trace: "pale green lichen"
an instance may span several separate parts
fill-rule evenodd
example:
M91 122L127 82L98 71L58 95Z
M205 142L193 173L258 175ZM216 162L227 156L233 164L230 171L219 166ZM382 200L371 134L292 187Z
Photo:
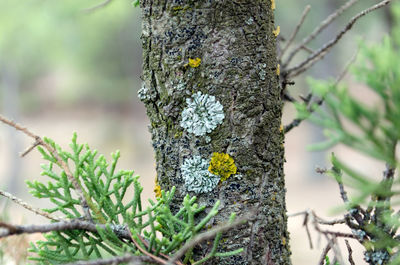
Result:
M214 152L212 155L209 167L208 166L208 171L213 174L217 175L221 177L221 182L224 181L229 178L232 174L236 174L237 170L237 168L234 162L234 159L228 154L224 153L220 153Z
M180 124L187 132L195 134L197 136L202 136L209 133L213 130L220 124L221 124L225 116L223 110L223 106L217 101L215 97L205 94L200 93L202 92L198 92L192 96L192 99L186 99L187 106L182 113L182 119Z
M185 184L187 190L192 191L198 193L206 193L212 191L217 185L219 181L219 177L213 174L208 171L209 161L198 156L194 156L194 157L186 159L181 167L181 171Z

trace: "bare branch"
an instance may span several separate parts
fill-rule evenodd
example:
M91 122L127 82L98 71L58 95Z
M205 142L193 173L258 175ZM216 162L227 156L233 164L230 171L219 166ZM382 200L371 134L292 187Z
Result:
M101 224L95 224L91 222L76 219L69 221L62 221L48 224L38 225L14 225L0 222L0 228L2 228L0 234L0 239L9 236L22 234L29 233L27 234L36 233L46 233L54 231L76 230L77 229L97 233L97 227L104 229L106 229L106 226ZM113 231L119 238L124 239L131 240L131 238L127 230L128 229L122 229L119 227L111 225L110 227Z
M128 255L124 256L120 256L114 257L107 259L101 259L86 261L81 261L72 263L64 264L67 265L115 265L123 263L130 262L129 264L134 265L143 265L148 264L150 263L147 263L152 261L149 257L143 256L139 256Z
M40 143L40 142L36 140L32 145L23 152L23 153L19 156L24 157L29 153L36 147L41 144Z
M289 55L288 58L283 65L284 69L288 65L296 54L311 41L328 26L338 17L345 11L358 1L359 0L350 0L325 19L320 25L315 28L313 32L305 38L303 40Z
M314 52L312 49L306 46L301 46L301 50L302 49L306 51L311 54Z
M281 61L282 58L285 53L292 43L302 25L303 24L306 17L310 10L311 6L309 5L307 5L304 10L303 12L300 20L296 26L295 29L290 37L288 41L282 50L280 55L279 56L278 61Z
M76 180L68 166L61 158L56 150L51 146L42 140L42 138L29 131L28 129L8 119L1 115L0 116L0 121L22 132L28 136L32 138L42 146L56 158L57 162L63 169L69 180L72 184L75 190L78 195L86 219L91 220L91 215L89 210L88 199L90 202L90 197L85 195L78 181ZM92 204L92 207L96 207L96 206Z
M309 241L310 249L313 249L313 245L310 231L308 225L308 219L310 215L309 216L309 211L307 211L304 217L303 224L303 225L305 228L307 235Z
M385 0L361 12L352 18L348 24L338 33L336 37L324 45L319 49L312 54L306 59L297 65L291 68L286 70L287 77L294 77L302 73L308 69L318 61L322 59L331 49L344 35L346 33L350 30L358 19L373 11L383 7L391 2L393 0Z
M99 4L89 8L87 8L83 10L82 11L86 13L91 13L97 10L98 9L102 8L106 6L112 2L112 0L105 0L105 1Z
M329 242L328 242L321 255L320 260L318 264L320 265L324 265L325 263L325 258L329 251L330 251L331 247L331 243Z
M349 254L348 258L348 262L349 261L351 265L355 265L354 261L352 257L352 252L353 252L351 247L347 239L346 238L345 243Z
M336 85L341 81L348 71L350 67L354 62L357 57L358 51L359 50L357 50L348 62L342 72L336 77L335 84ZM317 108L313 108L311 102L312 102L313 94L310 92L307 96L302 98L304 102L304 103L308 105L307 110L311 113L313 113L316 109ZM303 119L297 119L299 118L295 119L290 123L288 125L284 126L284 133L288 132L294 128L300 125L300 123L305 120ZM317 106L321 106L324 102L324 98L321 98L316 101Z
M61 221L64 219L57 217L55 217L48 213L41 210L30 205L24 201L18 198L7 192L0 190L0 195L5 197L11 200L15 203L21 206L30 211L49 219L56 221Z

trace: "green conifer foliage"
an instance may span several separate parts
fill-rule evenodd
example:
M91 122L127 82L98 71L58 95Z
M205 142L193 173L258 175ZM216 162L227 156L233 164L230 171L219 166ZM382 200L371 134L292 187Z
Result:
M27 183L33 195L39 198L48 198L54 206L44 210L55 215L62 215L65 220L72 222L76 220L87 221L88 225L95 224L95 229L53 231L45 235L45 240L31 244L30 252L35 253L30 259L36 261L40 264L58 264L123 255L125 253L143 255L143 250L154 255L171 255L202 230L218 212L219 202L197 223L194 216L204 211L204 207L196 205L196 197L185 196L182 207L176 214L171 211L169 204L174 195L175 187L168 192L162 191L161 196L156 202L149 200L150 206L145 209L142 208L141 193L143 189L140 185L138 180L139 176L134 176L134 172L124 170L116 171L116 165L120 156L119 152L112 154L112 162L108 163L103 155L98 155L97 150L91 150L88 145L78 144L75 133L70 144L71 151L66 151L49 138L44 138L45 142L51 145L62 159L73 171L74 177L78 182L88 203L92 220L85 220L79 199L64 170L58 165L56 157L52 154L39 147L44 159L48 161L48 165L42 165L43 171L42 175L49 177L50 181L46 185L38 181ZM226 253L217 253L217 247L221 237L221 233L217 233L214 244L210 253L196 264L200 264L215 256L223 256L237 254L242 250ZM185 262L192 261L192 254L191 250L186 253ZM234 214L229 221L234 221Z

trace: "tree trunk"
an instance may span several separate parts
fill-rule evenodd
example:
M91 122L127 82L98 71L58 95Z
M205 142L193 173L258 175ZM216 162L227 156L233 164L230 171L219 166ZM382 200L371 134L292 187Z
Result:
M233 250L243 246L245 250L241 254L227 258L214 259L210 264L290 264L290 253L288 239L283 166L284 162L283 133L281 127L282 102L278 83L273 11L270 0L141 0L142 13L143 69L143 86L139 92L140 99L145 103L151 124L150 128L156 159L157 180L162 189L168 190L173 186L177 187L175 205L177 209L186 194L197 195L199 204L212 208L217 200L221 201L220 212L209 225L216 225L226 221L232 211L241 216L256 210L254 221L227 234L220 247L220 251ZM205 256L212 246L204 245L195 250L197 257Z

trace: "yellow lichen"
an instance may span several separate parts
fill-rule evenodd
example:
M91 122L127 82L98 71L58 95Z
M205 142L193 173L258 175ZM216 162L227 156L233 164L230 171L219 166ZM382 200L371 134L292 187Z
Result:
M279 77L280 74L280 64L277 65L276 73Z
M274 10L275 10L276 7L275 0L271 0L271 9Z
M188 65L193 68L194 68L198 67L201 63L201 59L199 58L194 58L196 59L189 58L189 62Z
M273 33L275 36L276 37L279 35L280 31L280 26L276 26L278 27L273 31Z
M281 123L279 130L281 133L283 132L284 128L282 124Z
M158 185L158 181L156 177L154 192L155 192L156 199L157 198L161 198L161 188L159 184Z
M282 242L282 246L283 244L285 247L286 243L286 238L284 237L281 238Z
M230 175L234 174L237 172L237 168L232 157L228 154L224 153L220 153L214 152L212 155L209 168L208 169L210 173L217 175L221 177L221 181L224 181L230 177Z

